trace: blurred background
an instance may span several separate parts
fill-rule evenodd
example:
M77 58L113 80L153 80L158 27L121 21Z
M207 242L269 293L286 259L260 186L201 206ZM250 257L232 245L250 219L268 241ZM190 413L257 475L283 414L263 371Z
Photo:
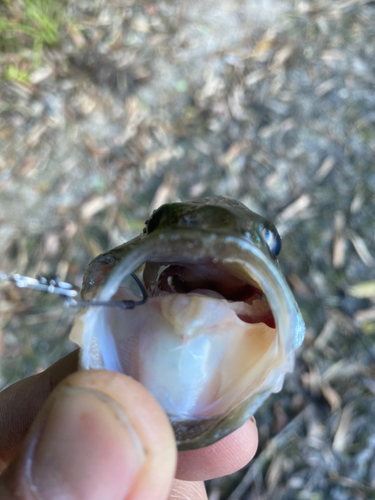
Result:
M65 280L80 287L85 268L92 258L139 233L150 211L163 203L217 194L234 197L275 222L284 239L280 263L308 324L306 339L299 351L295 372L287 377L282 393L272 396L256 414L260 435L259 451L250 466L233 475L207 483L209 500L276 499L280 500L375 499L375 166L375 2L363 0L324 1L274 0L139 1L125 0L2 0L0 12L0 271L33 276L57 273ZM74 348L67 338L75 311L64 308L62 299L0 283L0 388L38 372Z

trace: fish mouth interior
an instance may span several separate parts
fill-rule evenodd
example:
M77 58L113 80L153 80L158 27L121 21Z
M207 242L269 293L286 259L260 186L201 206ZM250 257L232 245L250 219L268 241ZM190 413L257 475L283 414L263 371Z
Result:
M255 277L238 262L227 262L209 258L194 261L178 260L145 262L138 274L147 292L148 299L146 303L131 310L118 308L101 308L103 331L98 341L104 368L119 371L133 377L150 390L173 421L189 421L226 415L255 393L280 362L278 341L275 319L267 299ZM140 300L132 286L121 284L111 300Z
M219 262L214 262L208 258L198 262L169 263L165 262L146 262L143 272L143 281L148 295L152 297L173 294L182 294L195 293L218 299L229 301L237 315L242 321L249 323L264 323L271 328L275 328L275 322L272 311L266 297L259 284L253 279L242 274L240 268Z

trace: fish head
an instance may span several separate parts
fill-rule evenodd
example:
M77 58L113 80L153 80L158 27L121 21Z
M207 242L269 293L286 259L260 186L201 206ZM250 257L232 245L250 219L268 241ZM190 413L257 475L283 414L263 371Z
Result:
M289 287L280 270L277 257L281 249L281 240L274 225L235 200L223 196L163 205L150 216L141 235L93 260L84 276L82 298L93 301L136 300L138 296L122 281L135 270L146 289L148 298L146 303L131 310L106 307L89 307L78 316L71 336L81 347L81 366L85 369L106 368L130 375L150 390L167 413L175 432L178 448L184 450L207 446L235 430L251 416L270 393L281 390L285 374L293 369L295 349L302 343L305 330L303 319Z

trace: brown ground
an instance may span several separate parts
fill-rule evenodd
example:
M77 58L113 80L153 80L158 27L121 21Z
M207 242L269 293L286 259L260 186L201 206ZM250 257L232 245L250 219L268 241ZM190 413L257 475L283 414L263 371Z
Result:
M359 283L375 279L375 168L375 2L360 0L313 2L292 0L242 1L170 2L70 1L69 20L63 28L61 48L45 49L41 65L32 73L28 85L6 80L0 83L0 270L33 276L57 272L69 282L80 285L84 268L92 257L139 232L150 210L163 202L215 194L232 196L276 222L283 236L282 267L296 295L308 327L307 338L299 353L295 372L287 378L283 391L269 399L256 415L260 433L260 448L257 456L248 469L208 484L209 499L339 500L375 498L375 297L375 286L350 288ZM73 347L66 338L74 312L62 309L62 299L0 285L0 317L1 387L42 369ZM18 59L16 54L0 54L1 62Z

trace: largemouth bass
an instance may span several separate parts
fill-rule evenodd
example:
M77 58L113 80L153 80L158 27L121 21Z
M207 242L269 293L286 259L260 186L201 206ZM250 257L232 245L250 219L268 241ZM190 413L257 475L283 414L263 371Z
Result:
M281 390L285 373L294 369L294 350L302 343L305 331L303 319L289 287L280 270L277 257L281 249L281 240L274 225L239 202L228 198L212 197L181 203L166 204L157 209L146 222L143 233L126 243L100 255L91 262L84 276L82 298L87 301L110 301L133 300L142 303L139 296L125 280L134 271L147 292L147 302L132 309L113 307L88 307L77 316L70 338L81 346L81 368L86 369L110 369L132 376L150 390L166 412L174 429L179 451L207 446L222 438L243 424L256 410L270 393Z

